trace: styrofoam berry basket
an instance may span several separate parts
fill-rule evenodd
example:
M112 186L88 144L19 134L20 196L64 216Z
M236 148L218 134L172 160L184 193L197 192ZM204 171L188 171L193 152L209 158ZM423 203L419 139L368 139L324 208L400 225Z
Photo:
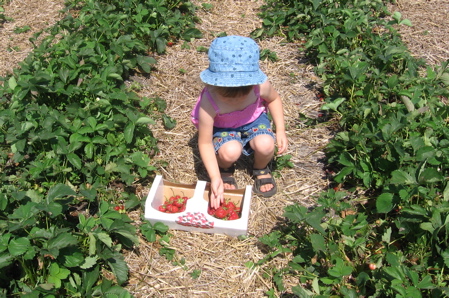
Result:
M182 184L174 183L164 180L161 175L157 175L154 180L145 203L145 212L144 217L151 223L161 222L167 225L170 229L174 229L195 232L214 233L223 234L236 237L247 234L252 190L252 186L247 186L243 189L225 191L225 200L230 200L239 207L241 207L240 218L233 220L222 220L208 214L209 196L209 184L205 181L199 181L195 184ZM169 197L178 195L189 197L185 210L178 213L166 213L159 211L159 208Z

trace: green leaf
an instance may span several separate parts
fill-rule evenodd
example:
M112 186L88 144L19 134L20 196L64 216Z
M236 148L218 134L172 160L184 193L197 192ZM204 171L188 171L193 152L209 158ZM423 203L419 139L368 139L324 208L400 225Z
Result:
M117 279L118 284L121 285L127 281L128 279L128 275L129 269L126 262L124 261L123 257L120 253L116 252L114 256L110 258L107 259L107 261Z
M410 174L405 172L402 170L396 170L392 172L392 176L390 182L390 183L395 184L403 184L412 185L417 184L417 182L414 176L410 175Z
M156 64L156 60L154 58L146 56L137 56L137 62L138 64L144 72L149 73L151 72L151 65ZM160 53L162 53L165 48L165 43L162 39L162 43L164 44L160 45L163 49L162 50Z
M326 250L325 240L323 236L319 234L312 234L310 235L310 239L313 249L317 252L321 251L325 252Z
M23 254L29 249L31 244L29 239L25 237L20 237L22 238L16 238L11 240L8 246L8 250L11 255L14 256L18 256Z
M89 237L89 255L91 256L96 254L96 242L97 244L96 238L93 233L88 233Z
M126 143L130 144L132 142L134 135L135 124L131 122L129 122L125 128L124 132L124 136Z
M323 219L325 215L323 211L319 209L316 209L314 210L306 216L305 221L311 226L319 232L323 234L325 233L325 231L323 227L321 225Z
M155 124L155 122L152 118L148 117L141 117L137 119L136 124Z
M345 265L342 259L338 258L336 259L336 263L334 267L328 270L328 273L332 276L339 278L341 277L350 275L352 272L352 267L348 266Z
M108 246L108 247L112 247L112 240L110 236L106 233L102 232L99 232L94 234L97 238L98 239Z
M409 19L405 19L401 21L400 24L405 25L411 27L413 26L411 21Z
M420 228L426 231L430 231L428 232L433 233L435 229L432 224L431 222L424 222L419 224Z
M15 77L11 76L9 80L8 79L8 84L11 90L14 90L16 88L17 84Z
M59 249L77 244L78 242L77 238L72 235L72 234L64 232L58 235L54 238L49 239L47 246L48 249L52 249L55 248Z
M82 269L87 269L91 268L95 265L96 265L98 260L98 256L90 256L85 258L85 262L79 267Z
M69 140L70 143L83 142L90 142L90 138L87 136L82 135L78 133L73 133L75 134L70 135Z
M355 168L352 166L345 166L334 178L334 180L339 183L343 183L345 178L354 171Z
M51 275L60 279L64 279L68 277L70 273L70 270L67 269L59 266L57 263L52 263L50 266L49 271L50 275Z
M443 195L444 201L447 201L445 202L449 201L449 182L445 184L447 185L446 186L443 192Z
M437 169L433 168L426 168L425 170L420 173L419 178L418 178L421 183L434 183L438 182L443 181L444 177Z
M384 267L384 271L392 277L396 279L401 281L405 278L405 274L403 272L401 267L399 266L395 266L397 267Z
M80 169L82 168L82 162L80 157L76 154L72 152L72 153L67 154L67 158L68 160L75 168Z
M10 265L11 264L13 260L13 256L12 256L8 253L0 253L0 269Z
M382 236L382 241L388 243L390 243L391 239L392 230L391 227L388 227L385 231L383 235Z
M174 119L170 117L165 114L163 114L162 117L165 129L173 129L176 125L176 119Z
M202 34L201 31L196 28L190 28L186 30L182 33L182 39L189 41L193 38L202 38Z
M121 75L120 75L116 73L110 73L106 76L109 78L113 78L121 81L123 80Z
M93 157L94 147L93 143L87 143L85 147L84 146L84 151L86 155L86 156L88 159L92 159Z
M338 107L347 99L345 98L338 98L329 103L324 104L321 108L323 110L330 110L337 111Z
M152 243L156 241L156 233L154 229L145 228L144 230L141 226L141 232L144 237L150 242Z
M440 78L441 82L446 86L449 86L449 73L443 73Z
M52 201L56 198L58 198L72 195L73 196L77 195L75 194L77 193L68 186L69 185L62 184L58 184L50 188L50 189L47 196L47 200L48 202Z
M160 222L156 222L153 226L154 230L159 231L161 233L166 233L169 229L170 228L166 225Z
M393 208L394 207L393 200L394 195L390 193L384 193L377 197L376 202L376 208L378 213L386 213L390 212Z

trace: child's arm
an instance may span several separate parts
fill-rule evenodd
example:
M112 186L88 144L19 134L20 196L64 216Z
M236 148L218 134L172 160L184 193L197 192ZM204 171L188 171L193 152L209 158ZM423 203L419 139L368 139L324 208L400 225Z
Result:
M202 100L199 111L198 140L198 144L201 157L211 180L211 194L210 192L211 207L218 208L224 199L223 194L224 188L213 144L213 128L215 113L213 108L208 100Z
M288 140L286 136L285 130L284 115L283 107L281 99L277 91L273 87L268 80L260 85L260 94L263 99L267 102L268 109L272 116L275 125L276 131L276 138L278 149L278 155L286 152L288 144Z

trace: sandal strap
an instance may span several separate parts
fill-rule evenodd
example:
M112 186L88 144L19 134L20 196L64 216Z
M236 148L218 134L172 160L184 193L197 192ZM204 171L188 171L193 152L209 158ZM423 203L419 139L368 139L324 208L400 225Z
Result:
M256 182L256 185L261 186L268 184L272 184L274 185L275 183L273 178L272 177L270 178L264 178L258 179L254 182Z
M268 166L263 169L253 169L253 175L256 176L267 174L271 173L271 171L268 167Z
M221 168L221 166L219 169L221 174L222 173L234 174L235 170L235 165L232 165L232 166L226 169Z

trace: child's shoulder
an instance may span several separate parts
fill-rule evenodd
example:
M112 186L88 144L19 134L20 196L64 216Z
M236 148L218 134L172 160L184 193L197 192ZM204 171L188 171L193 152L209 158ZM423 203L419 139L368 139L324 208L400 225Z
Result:
M265 98L271 94L273 88L271 84L268 80L263 83L259 85L259 92L261 97Z

